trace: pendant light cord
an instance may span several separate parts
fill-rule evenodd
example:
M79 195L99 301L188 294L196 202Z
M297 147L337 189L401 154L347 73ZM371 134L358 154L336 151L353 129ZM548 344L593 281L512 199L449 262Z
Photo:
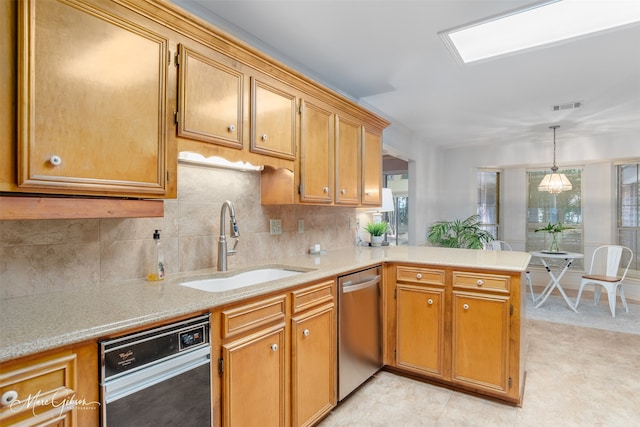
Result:
M554 174L558 169L556 165L556 130L559 126L558 125L550 126L553 130L553 165L551 169Z

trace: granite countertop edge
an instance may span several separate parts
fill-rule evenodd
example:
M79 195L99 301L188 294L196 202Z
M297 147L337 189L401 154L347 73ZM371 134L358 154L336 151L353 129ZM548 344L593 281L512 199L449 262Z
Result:
M208 269L173 275L161 282L149 282L142 280L129 280L71 291L62 291L0 300L0 362L90 340L99 339L157 322L206 311L216 307L279 291L285 291L303 284L322 280L383 263L395 262L466 268L478 268L511 272L524 272L532 256L524 252L488 251L402 246L377 248L356 247L330 251L324 255L308 255L286 258L277 263L264 263L234 267L223 273ZM181 282L211 277L223 277L258 268L291 268L305 273L226 292L207 292L177 285Z

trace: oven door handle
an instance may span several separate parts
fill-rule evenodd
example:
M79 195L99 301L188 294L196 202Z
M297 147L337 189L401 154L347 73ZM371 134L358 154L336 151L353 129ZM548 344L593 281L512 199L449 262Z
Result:
M342 284L342 290L343 294L358 291L378 284L380 280L380 275L376 275L371 277L371 278L364 281L353 283L349 281Z
M129 395L206 364L210 364L210 347L208 346L180 355L132 373L124 375L112 380L105 380L102 385L103 389L104 403L107 404L113 402Z

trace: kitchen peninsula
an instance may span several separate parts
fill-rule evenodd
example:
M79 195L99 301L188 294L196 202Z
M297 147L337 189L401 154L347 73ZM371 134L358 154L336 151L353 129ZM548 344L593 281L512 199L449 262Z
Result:
M181 282L253 269L248 266L225 273L204 270L174 275L160 283L135 280L71 292L61 292L0 300L0 359L3 363L0 378L16 361L33 359L41 354L64 348L97 349L97 341L194 315L211 312L213 317L229 307L284 295L286 320L292 318L289 300L297 301L296 291L330 283L334 299L337 276L375 265L383 265L383 358L386 369L475 393L498 398L513 404L521 404L524 381L523 340L524 290L522 277L531 257L526 253L419 247L395 247L373 248L354 247L329 252L325 255L308 255L283 259L278 266L305 271L301 274L226 292L207 292L177 285ZM91 396L97 395L96 357L87 369L79 358L77 370L92 377L83 379L83 387L89 387ZM212 353L216 358L221 349L220 325L212 320ZM214 375L214 412L219 412L220 380ZM476 359L474 351L482 351L482 357Z

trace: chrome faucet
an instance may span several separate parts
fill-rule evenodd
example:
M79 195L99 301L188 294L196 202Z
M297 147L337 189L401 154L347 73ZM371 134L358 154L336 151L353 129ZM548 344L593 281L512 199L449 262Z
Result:
M239 241L239 231L235 217L235 211L233 203L227 200L222 204L220 215L220 234L218 242L218 252L217 271L227 271L227 255L235 255L237 245ZM227 245L225 227L225 212L228 208L229 211L231 228L231 236L236 240L232 249L227 251Z

